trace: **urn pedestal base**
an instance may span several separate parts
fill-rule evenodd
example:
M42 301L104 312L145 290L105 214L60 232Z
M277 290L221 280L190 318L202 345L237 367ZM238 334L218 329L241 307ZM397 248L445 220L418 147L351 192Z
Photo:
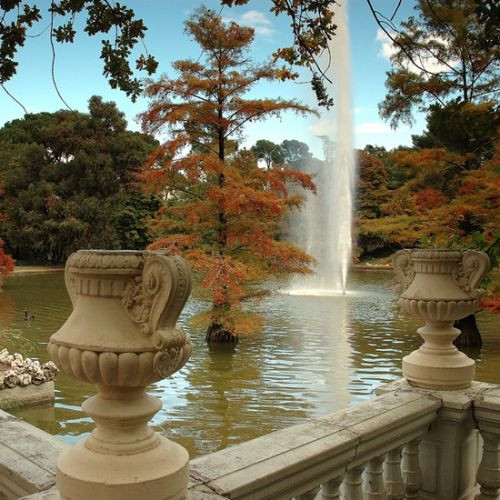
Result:
M158 436L158 446L145 452L129 455L119 455L99 453L89 450L84 442L80 442L63 452L57 461L56 482L61 500L87 500L91 499L122 500L146 499L151 500L179 500L186 497L189 468L189 455L185 449L162 436Z
M418 387L435 390L456 390L469 388L475 376L475 362L455 347L452 342L460 333L459 329L453 328L449 322L437 323L425 325L417 330L420 336L424 338L425 342L420 348L403 358L403 374L406 379Z
M418 350L403 358L403 373L406 379L418 387L435 390L457 390L469 388L475 374L475 362L459 351L452 343L461 331L452 326L455 321L475 313L480 307L481 299L484 293L478 286L489 266L489 258L485 253L473 250L459 251L448 249L420 249L416 250L402 250L396 253L393 259L394 270L400 279L401 296L398 302L402 309L413 318L424 320L426 325L416 331L426 341Z

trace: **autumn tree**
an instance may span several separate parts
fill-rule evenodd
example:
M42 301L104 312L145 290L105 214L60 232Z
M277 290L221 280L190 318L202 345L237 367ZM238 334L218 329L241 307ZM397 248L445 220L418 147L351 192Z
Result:
M0 237L0 289L2 288L3 280L4 278L12 273L14 269L15 260L9 255L5 253L4 248L5 245L3 240Z
M388 189L388 173L382 161L376 156L370 154L363 150L358 152L358 172L359 176L357 200L357 212L368 218L378 218L381 214L381 208L384 203L388 201L389 196Z
M491 215L489 198L474 202L476 212L466 209L471 198L463 199L464 184L472 169L480 180L492 179L499 176L490 169L494 157L500 119L498 107L499 77L498 38L498 7L489 1L471 0L418 0L415 7L416 15L411 17L398 28L387 19L381 26L394 43L395 52L391 57L393 69L387 73L386 87L388 91L384 101L379 106L380 114L395 127L400 123L412 123L414 110L427 111L427 129L422 135L412 137L417 150L406 155L416 174L395 190L391 199L385 207L390 212L379 223L370 221L371 229L414 245L437 245L439 241L446 246L471 245L481 248L491 248L493 236L488 222L483 219L484 209ZM479 334L473 316L464 319L464 329L471 333L467 342L480 344ZM465 334L460 336L459 341L464 344Z
M463 249L470 248L484 250L490 257L493 269L497 265L500 254L500 211L498 192L500 184L499 168L500 149L497 143L492 157L473 169L467 168L468 156L441 148L404 150L389 153L392 162L404 172L405 182L393 189L386 191L387 201L380 203L378 217L371 218L362 212L358 213L358 243L365 254L387 254L397 249L423 247ZM458 340L460 346L480 345L481 341L474 317L470 316L456 324L463 331ZM491 280L487 285L488 293L487 303L491 310L499 300L500 288L497 275L493 274ZM364 189L362 184L360 191L362 198Z
M386 81L387 93L385 99L379 106L381 116L390 121L394 127L401 123L412 123L414 110L428 111L431 104L445 106L452 102L461 103L478 103L497 100L499 88L499 72L498 45L484 42L489 39L488 23L483 22L483 11L480 7L483 2L479 0L417 0L415 7L416 15L401 23L401 27L397 28L388 21L382 27L394 42L395 53L391 57L392 69L388 72Z
M237 142L245 125L288 110L304 114L311 111L297 102L280 99L247 99L244 94L258 81L279 79L281 73L271 63L255 64L248 56L255 32L233 22L226 24L212 11L200 7L186 23L186 33L202 47L203 60L179 60L173 64L177 78L163 76L159 81L149 82L145 95L151 99L148 110L142 116L144 129L153 133L166 127L171 138L155 150L143 172L148 185L165 194L166 200L153 227L160 237L150 248L166 248L169 252L183 255L188 260L199 279L202 296L211 302L211 309L200 318L207 323L207 341L234 342L240 335L258 328L257 317L245 313L242 306L243 299L262 296L267 291L257 284L274 276L309 272L310 257L294 245L276 240L281 219L289 210L301 204L299 196L288 196L287 187L292 182L310 190L314 188L309 176L288 169L258 168L257 159L250 151L237 151Z

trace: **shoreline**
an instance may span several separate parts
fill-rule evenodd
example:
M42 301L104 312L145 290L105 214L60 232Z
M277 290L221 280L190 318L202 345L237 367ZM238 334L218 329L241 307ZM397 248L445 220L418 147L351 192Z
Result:
M34 266L26 266L26 269L22 268L25 266L20 266L14 269L13 273L9 276L15 275L32 274L52 273L57 272L62 272L66 269L63 267L56 267ZM376 264L360 263L358 264L353 264L351 268L353 270L363 270L386 271L392 271L393 269L392 265L388 264Z
M393 271L393 266L389 264L374 264L361 263L357 264L353 264L352 267L353 270L364 270L385 271Z
M64 267L55 267L33 266L27 266L26 265L27 269L23 269L23 265L18 268L15 267L13 272L11 275L35 274L40 273L64 272Z

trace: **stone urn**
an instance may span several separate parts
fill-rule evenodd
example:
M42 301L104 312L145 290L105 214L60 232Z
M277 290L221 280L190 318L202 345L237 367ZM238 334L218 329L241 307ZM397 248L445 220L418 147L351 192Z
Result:
M403 375L410 382L419 387L430 389L451 390L463 389L469 387L475 375L475 362L455 347L453 341L461 332L453 326L454 321L465 317L477 311L484 291L477 287L489 268L489 258L485 253L473 250L457 251L446 249L431 249L429 250L404 250L397 252L393 258L393 267L401 283L401 293L399 304L404 311L414 318L424 320L426 325L416 330L425 342L420 348L403 358Z
M189 268L183 259L154 252L89 250L72 254L66 263L65 274L66 285L74 310L61 329L51 336L48 346L49 356L66 375L96 385L98 392L83 403L82 408L97 424L91 436L64 451L57 461L56 482L61 498L74 500L105 499L145 499L152 500L184 498L186 494L189 458L185 449L153 431L146 423L163 406L157 398L145 394L145 386L172 374L181 368L190 356L192 347L189 335L176 327L176 322L190 293L191 281Z

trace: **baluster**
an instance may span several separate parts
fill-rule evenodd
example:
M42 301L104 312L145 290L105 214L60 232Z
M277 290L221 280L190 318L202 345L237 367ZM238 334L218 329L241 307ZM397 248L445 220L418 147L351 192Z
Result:
M480 494L476 496L477 500L500 499L500 435L487 432L481 431L483 442L483 452L482 459L479 466L477 477L477 481L480 485Z
M341 489L342 498L348 500L364 500L362 485L362 474L365 466L359 466L347 471L344 481L342 482Z
M369 461L365 471L364 486L364 500L386 500L387 498L383 480L383 468L384 456L378 456L380 457L375 457Z
M317 497L316 496L320 489L320 486L316 486L310 490L294 497L295 500L313 500Z
M343 479L343 475L340 476L332 479L323 484L321 490L321 500L340 500L340 486Z
M402 473L406 494L405 499L417 499L419 492L423 485L423 480L419 460L419 447L420 439L415 439L411 441L404 447L402 465Z
M389 452L386 458L384 466L384 479L388 500L403 500L405 495L405 489L401 472L401 456L402 448L399 447Z

